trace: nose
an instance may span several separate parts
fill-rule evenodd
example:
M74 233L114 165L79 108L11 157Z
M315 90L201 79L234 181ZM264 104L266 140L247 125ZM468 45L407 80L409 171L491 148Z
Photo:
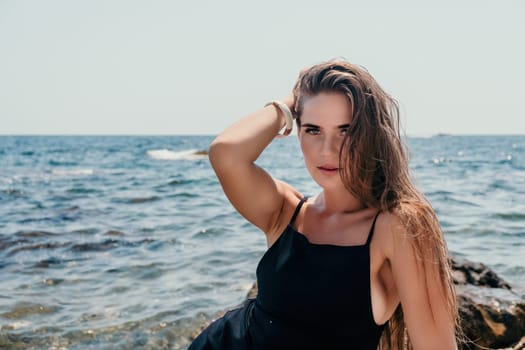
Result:
M338 154L341 140L338 138L333 136L327 135L323 138L323 139L320 152L322 156L331 156L335 154Z

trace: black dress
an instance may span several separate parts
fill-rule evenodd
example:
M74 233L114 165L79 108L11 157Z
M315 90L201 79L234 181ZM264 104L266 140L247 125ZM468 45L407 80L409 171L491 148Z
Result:
M230 311L207 327L194 341L187 350L215 349L241 350L316 349L376 349L385 325L377 325L373 318L371 303L370 274L370 255L369 248L378 214L374 218L366 243L358 246L343 246L310 243L306 236L295 230L293 226L296 217L306 198L303 198L298 205L289 225L277 240L265 253L258 264L257 271L258 294L256 299L247 299L241 307Z

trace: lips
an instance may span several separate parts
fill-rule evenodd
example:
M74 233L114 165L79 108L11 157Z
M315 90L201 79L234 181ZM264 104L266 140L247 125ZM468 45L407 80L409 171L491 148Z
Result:
M322 165L317 167L319 168L317 169L324 171L332 171L334 172L339 170L339 168L335 166L329 165Z

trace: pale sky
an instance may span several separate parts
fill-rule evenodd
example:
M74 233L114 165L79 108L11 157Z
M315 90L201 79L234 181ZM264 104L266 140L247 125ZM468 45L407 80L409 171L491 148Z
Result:
M441 132L455 134L525 134L525 0L462 1L442 0L429 6L415 0L391 1L212 1L48 0L44 1L0 0L0 134L216 134L236 120L263 106L267 101L283 97L291 89L300 69L331 58L342 57L367 68L383 87L400 102L404 129L409 136L429 135Z

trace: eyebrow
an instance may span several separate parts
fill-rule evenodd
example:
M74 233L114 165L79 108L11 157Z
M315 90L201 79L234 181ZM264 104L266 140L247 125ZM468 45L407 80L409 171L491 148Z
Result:
M304 123L306 124L301 124L301 127L308 127L320 129L321 127L317 125L309 123ZM341 129L350 127L349 126L349 124L344 124L337 126L337 128Z

